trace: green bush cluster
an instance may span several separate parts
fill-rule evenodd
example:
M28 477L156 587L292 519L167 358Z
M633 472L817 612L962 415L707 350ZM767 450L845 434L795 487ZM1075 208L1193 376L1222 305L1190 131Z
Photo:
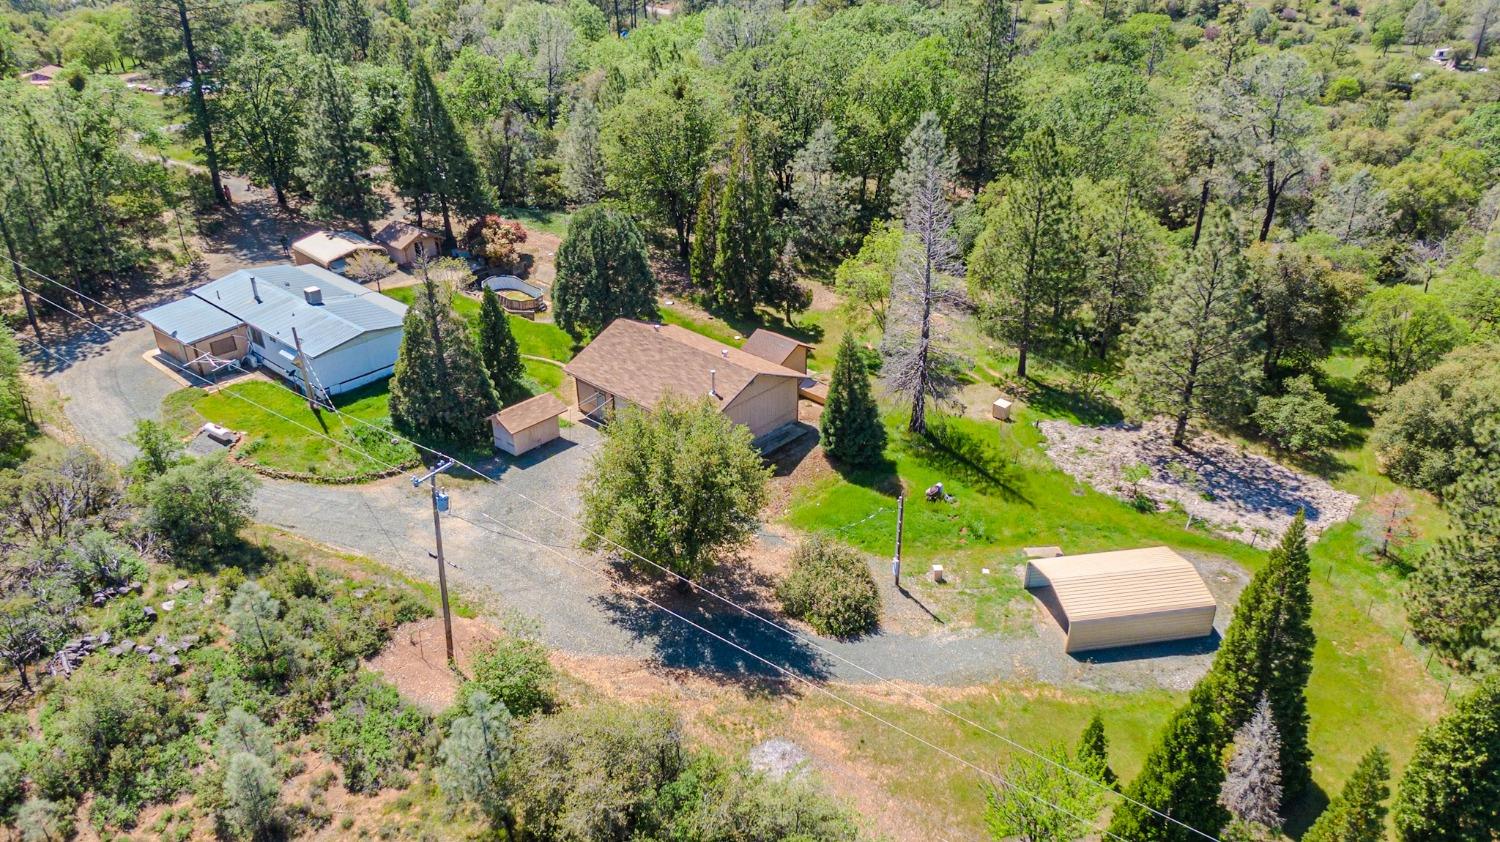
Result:
M427 757L426 737L429 721L426 714L402 700L395 688L369 673L363 673L340 697L330 719L322 729L321 738L327 753L338 762L344 774L346 788L352 792L375 792L383 788L401 786L407 782L405 771Z
M878 625L880 613L880 598L874 579L864 558L854 549L822 536L813 536L799 544L792 556L788 575L778 587L777 592L787 614L804 620L821 634L841 638L854 637L870 631Z
M554 687L556 676L543 646L532 638L512 636L497 640L491 647L476 654L471 661L472 678L461 690L460 704L473 692L480 690L502 703L513 716L522 717L550 709L555 703Z

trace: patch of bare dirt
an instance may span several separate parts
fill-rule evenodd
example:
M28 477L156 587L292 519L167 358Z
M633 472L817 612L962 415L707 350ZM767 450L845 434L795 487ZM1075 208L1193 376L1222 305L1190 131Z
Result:
M444 633L441 615L399 626L384 650L365 665L382 675L395 686L405 699L433 713L437 713L452 705L463 678L446 664ZM483 621L454 616L453 621L454 646L458 669L466 675L473 656L501 637L498 630Z
M523 270L520 274L528 281L551 290L556 276L556 255L561 242L560 238L554 234L528 227L526 243L519 244L517 249L520 254Z
M1280 536L1300 509L1306 512L1308 531L1313 536L1351 516L1359 498L1339 490L1322 479L1282 465L1219 436L1205 433L1194 437L1184 449L1172 445L1168 420L1158 419L1139 427L1120 425L1081 427L1062 421L1042 421L1038 426L1048 440L1047 452L1056 465L1078 481L1124 500L1131 500L1137 489L1161 506L1174 501L1194 519L1205 521L1224 536L1262 547ZM1150 473L1135 486L1124 476L1127 469L1142 464Z

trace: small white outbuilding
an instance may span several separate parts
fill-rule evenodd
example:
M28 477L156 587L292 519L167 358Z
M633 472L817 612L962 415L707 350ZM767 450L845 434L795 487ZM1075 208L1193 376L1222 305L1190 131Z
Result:
M1065 652L1071 653L1108 648L1205 637L1212 634L1217 602L1192 564L1165 546L1138 549L1032 559L1026 565L1024 586L1049 607L1066 634Z
M518 456L560 437L560 416L567 408L566 404L550 392L539 395L505 408L490 417L495 447L511 455Z

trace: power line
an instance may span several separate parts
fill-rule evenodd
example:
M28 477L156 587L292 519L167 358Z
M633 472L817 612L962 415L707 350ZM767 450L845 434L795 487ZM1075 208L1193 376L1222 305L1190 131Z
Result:
M985 777L994 781L1002 788L1020 793L1041 805L1049 807L1085 825L1091 824L1093 820L1085 818L1018 785L995 772L983 768L965 758L838 694L792 669L773 661L665 606L646 595L626 588L616 588L624 593L657 609L768 666L782 674L875 721L946 756ZM518 528L505 524L481 512L486 517L523 540L548 549L569 565L594 575L611 585L616 585L607 574L598 569L585 564L534 538ZM454 517L482 531L505 537L503 533L485 527L460 515L449 513ZM1105 829L1104 835L1125 842L1123 838Z
M1221 842L1218 838L1142 802L945 706L926 698L916 691L827 648L818 641L685 577L675 571L596 531L574 518L562 513L514 488L506 488L508 492L526 501L677 580L687 583L725 604L897 690L930 709L955 719L1107 793L1211 842ZM342 412L330 400L326 406L340 417L396 437L431 455L449 460L493 484L503 485L477 468L444 452L415 441L389 429ZM118 314L144 322L139 316L123 312L12 260L26 270ZM851 527L876 516L882 510L877 510L863 519L840 528ZM518 531L485 514L488 519L508 529ZM551 545L528 539L548 549L557 550ZM297 424L304 429L317 433L304 425ZM344 444L323 435L336 444ZM282 418L286 417L267 409Z

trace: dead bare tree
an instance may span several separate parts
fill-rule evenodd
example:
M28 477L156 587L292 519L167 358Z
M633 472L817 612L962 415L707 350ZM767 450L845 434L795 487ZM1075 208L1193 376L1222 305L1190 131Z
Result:
M937 315L960 304L965 299L961 288L954 283L964 272L958 247L952 236L953 219L947 191L955 172L955 164L935 114L925 113L905 141L906 167L897 177L895 187L902 206L906 239L893 281L891 299L881 351L883 359L882 376L889 391L911 404L909 432L925 433L927 401L941 402L949 397L958 383L954 373L960 369L958 357L943 346Z

